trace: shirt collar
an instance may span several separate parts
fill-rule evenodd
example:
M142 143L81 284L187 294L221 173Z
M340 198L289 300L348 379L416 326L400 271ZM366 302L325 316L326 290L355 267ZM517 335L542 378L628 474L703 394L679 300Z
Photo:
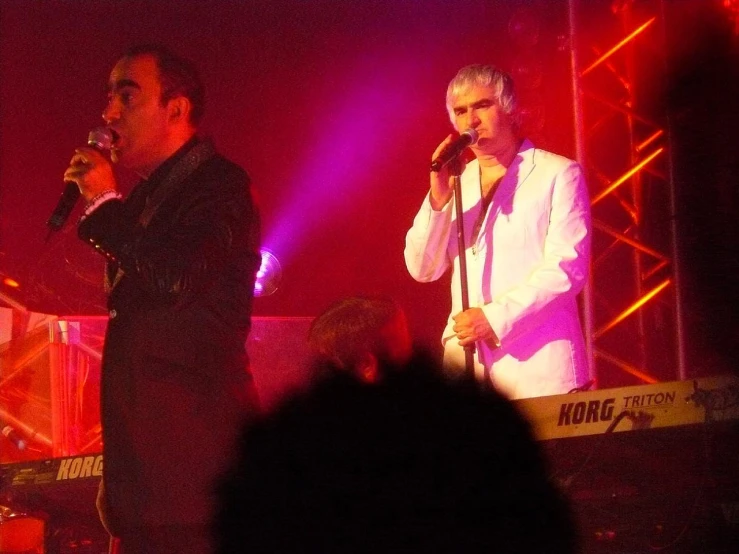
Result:
M162 181L172 168L176 165L179 160L183 158L188 151L201 141L197 135L193 135L189 140L182 145L179 149L156 168L146 180L147 182L156 183Z

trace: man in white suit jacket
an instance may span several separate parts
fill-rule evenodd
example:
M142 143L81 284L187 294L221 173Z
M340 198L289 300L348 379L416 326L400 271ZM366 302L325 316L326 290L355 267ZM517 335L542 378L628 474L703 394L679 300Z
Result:
M472 129L479 139L469 147L474 155L460 175L469 307L463 311L453 179L449 164L430 174L430 189L406 237L405 260L411 276L421 282L435 281L452 268L452 310L442 337L445 369L452 373L465 371L465 347L475 346L474 367L477 378L488 379L511 399L565 393L583 384L588 378L587 359L576 299L588 276L591 230L589 195L581 168L576 162L538 148L518 135L515 93L511 76L491 66L473 65L461 69L447 88L447 108L456 132ZM431 159L436 159L457 136L451 133L438 147Z

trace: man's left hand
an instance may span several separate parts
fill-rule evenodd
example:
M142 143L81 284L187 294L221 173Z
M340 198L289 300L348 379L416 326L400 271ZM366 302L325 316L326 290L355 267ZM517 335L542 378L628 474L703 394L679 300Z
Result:
M464 347L473 344L478 341L488 341L495 345L499 345L499 340L489 323L482 309L477 308L471 308L459 313L452 318L455 323L453 329L457 336L460 345Z

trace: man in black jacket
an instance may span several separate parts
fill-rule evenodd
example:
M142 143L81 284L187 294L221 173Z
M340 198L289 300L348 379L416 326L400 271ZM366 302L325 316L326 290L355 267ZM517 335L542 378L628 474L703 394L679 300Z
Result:
M243 169L217 154L211 143L195 133L204 107L203 87L193 66L161 46L142 46L127 51L111 71L108 98L103 117L113 137L111 158L143 177L125 200L120 196L111 163L94 147L77 148L64 178L77 183L87 204L77 232L107 258L106 278L110 316L103 355L102 416L105 467L99 507L105 523L125 553L211 553L208 530L213 508L213 483L228 462L236 433L245 419L257 409L244 345L250 325L254 279L260 262L258 214L250 192L248 176Z

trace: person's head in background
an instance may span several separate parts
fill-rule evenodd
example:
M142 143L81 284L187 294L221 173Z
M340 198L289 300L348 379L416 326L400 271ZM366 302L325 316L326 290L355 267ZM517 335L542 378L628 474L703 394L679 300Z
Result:
M331 368L353 374L363 382L374 383L381 378L380 365L399 366L404 364L410 359L412 352L412 341L406 316L400 305L391 298L375 296L345 298L334 303L312 322L308 335L308 344L314 367L320 369Z
M451 382L441 375L438 360L418 350L404 367L379 365L380 380L370 386L335 370L243 432L232 471L219 486L219 510L213 523L218 554L349 553L462 554L483 552L501 554L574 554L577 550L576 528L568 502L550 480L541 450L527 423L508 399L469 380Z

